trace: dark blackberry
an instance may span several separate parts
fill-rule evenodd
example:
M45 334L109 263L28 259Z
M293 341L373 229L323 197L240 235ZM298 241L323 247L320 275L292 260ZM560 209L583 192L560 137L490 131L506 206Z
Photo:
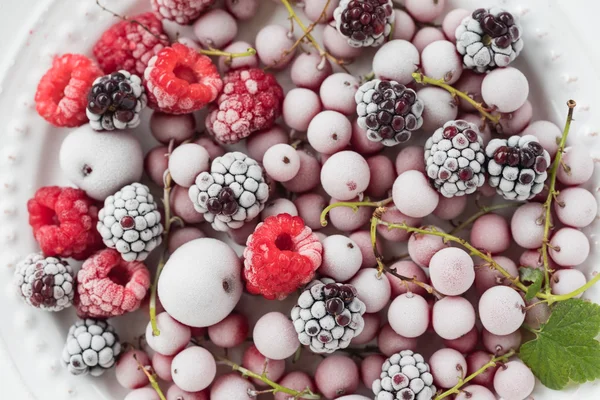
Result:
M393 4L391 0L342 0L334 12L334 17L336 21L336 26L339 32L344 36L348 38L348 43L354 47L360 47L377 46L381 45L391 30L391 25L394 21Z

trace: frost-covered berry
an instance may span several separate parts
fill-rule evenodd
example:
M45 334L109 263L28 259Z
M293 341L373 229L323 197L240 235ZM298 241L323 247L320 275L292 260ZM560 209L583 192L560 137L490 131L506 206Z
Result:
M345 115L353 115L355 111L356 107L353 95L354 96L360 85L358 78L352 75L345 73L336 73L327 77L320 86L319 95L325 109L339 112Z
M581 145L566 147L562 160L568 169L562 168L558 168L557 179L562 183L569 186L582 184L588 181L591 177L594 171L594 162L590 154L589 148Z
M395 17L392 0L341 0L339 6L335 9L333 14L336 24L336 28L340 34L348 38L348 44L353 47L359 47L380 46L391 32Z
M490 332L497 335L507 335L517 330L522 324L525 318L525 304L518 292L511 288L506 286L494 286L486 291L479 300L479 315L484 328Z
M292 321L284 314L277 312L270 312L262 316L256 323L252 335L255 345L260 353L269 359L278 360L283 360L293 355L300 345L295 327Z
M566 225L577 228L584 228L593 222L597 215L598 205L594 195L589 191L583 188L574 187L561 190L556 200L554 209L559 220Z
M365 191L369 184L370 180L370 173L368 164L364 158L358 153L351 151L342 151L332 155L324 164L321 171L321 182L325 191L331 196L343 201L348 201L361 194Z
M590 252L590 242L588 237L580 230L572 228L564 227L557 231L552 237L550 241L549 252L551 258L559 265L564 267L581 265L586 260Z
M255 47L260 61L267 66L274 69L283 69L288 65L295 55L296 49L289 51L294 45L295 40L286 27L276 24L264 26L258 33L255 40Z
M430 371L430 367L421 354L408 350L404 350L389 357L383 364L380 379L375 380L372 385L372 389L376 400L412 399L421 400L431 400L436 392L436 388L433 383L433 376Z
M321 112L322 108L321 101L316 93L309 89L303 88L294 88L286 94L283 104L283 118L287 126L298 131L306 131L314 117ZM249 138L251 139L256 135L254 135Z
M432 213L438 205L439 200L439 196L436 190L431 187L425 175L418 171L407 171L396 177L392 190L392 195L394 204L401 213L413 218L422 218Z
M360 268L362 263L362 254L358 246L354 241L343 235L329 235L323 242L323 260L318 272L339 282L345 282L352 278Z
M481 92L483 100L489 107L493 107L498 111L502 113L510 113L514 112L523 106L527 99L529 92L529 85L526 76L516 68L509 67L495 70L486 75L482 82Z
M455 45L451 42L443 39L442 33L442 40L437 40L427 45L421 52L421 62L424 74L433 79L443 79L446 83L451 84L455 83L460 77L463 71L462 61L456 52Z
M462 297L458 296L448 296L434 303L432 314L432 322L433 328L437 335L446 340L454 340L466 334L474 328L476 318L474 309L469 301Z
M455 386L462 378L466 377L467 371L467 364L463 355L459 352L453 349L444 348L433 353L429 359L429 363L435 384L443 389L447 389Z
M463 250L455 247L447 247L437 252L431 259L429 264L430 276L431 282L435 289L445 295L452 296L460 295L466 292L472 285L475 279L475 273L473 260L469 254Z
M395 298L390 305L388 311L388 320L390 325L395 332L403 337L412 338L418 337L425 333L429 325L430 319L430 313L429 306L426 300L420 295L409 292Z
M494 377L493 386L497 394L502 398L508 400L513 400L524 399L530 396L534 389L535 383L535 378L532 372L525 364L518 360L511 361L499 367Z
M207 350L198 346L193 346L187 348L176 355L172 361L171 370L173 380L176 385L182 389L189 392L198 392L208 387L214 380L216 373L216 363L212 354Z
M377 52L373 58L373 71L378 79L385 80L392 80L405 85L413 82L412 74L416 71L420 63L420 57L419 52L415 46L410 42L405 40L392 40L383 45Z
M276 181L283 182L293 179L297 174L300 168L300 159L296 150L291 146L287 144L278 144L269 148L265 153L262 160L263 166L267 174Z
M344 115L336 111L325 110L313 117L307 129L307 139L310 145L321 154L332 154L342 150L347 147L350 142L352 134L352 126L350 120Z

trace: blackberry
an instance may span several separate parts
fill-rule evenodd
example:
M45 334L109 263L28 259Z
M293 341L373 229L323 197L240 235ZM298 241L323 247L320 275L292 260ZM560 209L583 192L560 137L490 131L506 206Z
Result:
M147 186L139 183L134 183L124 187L113 195L106 198L104 204L98 215L99 220L97 225L97 229L107 247L117 249L125 261L144 261L150 252L160 245L162 240L163 227L161 223L161 215L154 199Z
M489 184L496 189L498 194L502 195L505 199L522 201L530 199L542 191L548 175L547 170L551 162L550 154L544 149L535 136L531 135L520 136L516 135L505 139L494 139L490 141L485 150L488 158L487 167L489 175Z
M337 30L344 36L348 38L349 45L353 47L357 47L380 46L384 41L386 37L390 34L395 17L392 0L341 0L339 5L334 11L334 15Z
M15 272L15 282L19 289L21 294L26 302L34 307L49 311L60 311L71 306L73 301L75 290L75 282L73 270L67 262L55 257L45 257L40 254L35 253L30 255L17 264Z
M384 81L376 79L365 83L359 88L355 95L355 100L357 104L358 125L367 131L367 138L372 141L380 142L387 146L393 146L408 141L412 135L412 131L419 129L423 123L422 115L424 108L423 102L418 99L416 92L395 81Z
M516 19L511 13L497 7L493 7L488 9L480 8L474 11L471 16L467 16L457 28L455 33L457 50L463 57L464 66L482 73L497 67L506 67L519 55L523 48L523 41L521 37L522 30Z
M425 143L425 159L427 175L432 180L435 187L442 195L449 198L474 193L485 181L484 167L485 163L485 155L483 151L483 141L477 126L464 120L448 121L431 136Z
M245 223L255 218L263 209L269 194L269 188L264 177L263 170L257 162L241 152L230 152L213 160L210 172L202 172L196 177L195 184L189 188L189 195L197 212L203 213L206 220L211 223L213 228L218 231L226 231L239 228Z
M436 388L433 384L433 377L430 371L430 367L425 361L422 355L409 350L404 350L389 357L382 366L382 372L379 379L375 380L372 385L372 389L375 395L375 400L430 400L436 395Z
M140 124L140 112L146 105L147 99L141 78L124 70L97 78L94 83L88 95L88 101L86 112L92 128L96 130L108 130L134 128Z
M324 278L310 283L298 299L297 305L292 308L291 315L300 342L304 345L310 346L311 350L316 353L330 353L348 347L353 337L361 333L364 327L364 321L362 316L366 310L366 306L357 296L356 290L352 285L336 283L332 279Z
M121 345L113 327L106 321L91 319L80 320L70 327L65 346L62 353L62 361L72 375L83 375L90 374L95 377L102 375L106 370L111 368L115 363L117 358L121 352Z

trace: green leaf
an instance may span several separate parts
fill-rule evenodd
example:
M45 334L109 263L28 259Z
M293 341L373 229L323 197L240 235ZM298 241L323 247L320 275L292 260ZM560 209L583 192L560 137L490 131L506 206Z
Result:
M600 305L578 299L571 299L558 303L553 309L549 321L536 332L536 338L523 344L520 349L520 357L545 386L551 389L558 390L562 389L570 382L582 383L600 378L600 342L594 339L600 332Z
M527 290L525 298L527 300L532 300L541 289L544 277L543 273L540 269L525 267L519 267L519 275L521 282L530 283Z

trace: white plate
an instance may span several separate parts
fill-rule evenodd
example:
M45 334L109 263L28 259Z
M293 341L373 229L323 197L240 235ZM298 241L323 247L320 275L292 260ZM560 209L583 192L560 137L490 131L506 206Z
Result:
M82 399L90 400L123 398L125 391L116 384L112 371L100 379L71 377L60 365L58 361L68 327L76 318L73 309L57 314L45 313L28 307L15 296L11 281L14 264L18 259L37 249L27 222L26 202L41 185L69 185L58 168L57 155L62 139L68 134L67 130L53 128L36 114L33 98L38 81L49 66L54 55L70 52L89 54L94 42L115 19L96 7L94 0L47 0L31 10L32 26L21 26L21 35L15 39L14 54L2 54L11 61L0 86L0 118L2 129L0 133L0 302L0 347L4 343L25 388L33 398L40 400ZM566 112L565 102L571 97L579 102L569 143L578 142L589 147L595 157L600 158L600 146L597 141L599 116L592 115L599 109L597 91L600 86L594 66L597 62L596 47L585 47L569 25L582 23L574 12L567 13L553 1L531 0L510 0L493 1L457 0L450 3L470 9L490 4L499 4L520 15L524 28L525 48L517 64L529 78L535 119L548 119L562 126ZM263 0L259 16L249 24L242 24L240 37L251 42L257 31L268 22L286 23L286 13L282 7L274 7L271 1ZM534 394L536 400L599 398L600 390L596 384L592 383L560 392L550 391L538 385ZM118 320L115 324L123 339L130 340L143 332L148 317L144 311ZM113 9L123 14L132 14L142 9L126 5L148 5L148 0L126 1L105 1ZM576 2L579 12L591 15L584 20L593 21L599 7L588 1L563 2L569 6ZM583 269L589 276L598 260L598 242L596 234L591 233L592 254ZM155 144L144 123L135 133L143 141L146 151ZM356 74L365 74L369 69L368 60L349 67ZM589 290L586 297L600 303L600 286ZM591 189L597 192L599 176L595 173ZM279 74L280 82L289 88L289 77ZM273 303L269 307L285 310L289 305ZM597 220L587 233L600 231ZM258 302L249 300L242 307L248 309ZM591 22L586 22L590 33L595 25Z

